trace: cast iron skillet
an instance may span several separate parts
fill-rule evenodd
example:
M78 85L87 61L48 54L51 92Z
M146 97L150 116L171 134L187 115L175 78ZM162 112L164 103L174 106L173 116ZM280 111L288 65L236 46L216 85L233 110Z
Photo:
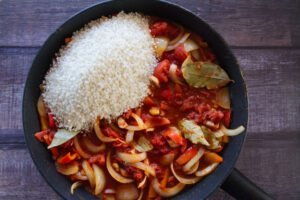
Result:
M146 14L170 19L194 31L204 38L215 53L220 64L227 72L234 82L230 87L233 111L233 116L231 126L236 127L240 125L247 127L248 113L248 105L246 87L238 64L233 54L221 36L217 33L206 23L198 17L187 10L177 5L163 1L153 0L149 1L135 0L116 0L112 1L108 1L94 5L80 12L68 20L49 37L38 53L33 63L28 75L25 87L23 101L23 123L26 142L34 162L41 174L52 188L65 199L97 199L83 189L78 189L73 196L70 192L71 183L63 176L57 172L50 154L44 146L34 138L34 133L40 130L39 120L36 108L37 100L40 94L39 88L39 84L41 84L55 54L64 43L64 38L71 36L72 32L76 31L92 20L119 12L120 11L130 12L134 11ZM223 153L224 162L213 173L197 184L188 188L175 197L173 199L206 199L216 188L221 187L233 196L239 199L272 199L270 197L237 171L234 167L245 139L246 132L238 136L233 137Z

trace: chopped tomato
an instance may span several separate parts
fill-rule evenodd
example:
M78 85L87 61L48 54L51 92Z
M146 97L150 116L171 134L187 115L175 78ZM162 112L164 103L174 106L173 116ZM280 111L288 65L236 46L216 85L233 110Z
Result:
M181 63L187 58L188 54L189 53L185 51L184 46L185 45L181 44L177 46L174 51L174 56L176 60L180 63Z
M144 102L143 100L144 105L149 106L155 106L156 105L154 101L151 97L147 96L144 100Z
M54 120L54 115L50 113L48 113L49 127L53 129L57 128L56 127L55 118Z
M88 161L90 164L97 163L101 166L104 166L105 164L105 155L103 154L97 154L99 155L95 155L91 157L90 157Z
M121 138L121 136L115 131L111 128L109 127L107 127L103 129L103 131L105 134L106 135L113 138Z
M34 135L36 139L40 141L41 142L45 142L44 137L44 136L49 134L49 130L43 130L45 131L41 131L34 134L36 135Z
M186 163L191 159L197 154L198 148L194 146L193 146L189 148L181 155L179 157L176 161L179 165L182 165Z
M151 35L155 37L160 36L166 36L170 38L173 38L177 36L179 32L179 29L175 26L170 23L163 21L158 21L151 25L150 28Z
M149 128L154 128L160 126L162 126L170 124L170 120L169 119L164 117L158 116L143 115L143 120L145 120L145 125Z
M227 110L222 113L224 113L223 122L224 126L228 128L230 124L231 118L231 110Z
M169 60L166 59L164 60L159 63L158 64L154 70L154 76L161 82L168 82L168 73L170 65L170 64Z
M76 159L78 155L79 154L75 153L71 155L71 154L69 151L67 154L58 158L57 161L59 164L66 164Z
M172 98L172 92L170 88L169 87L161 91L161 96L166 100L171 100Z

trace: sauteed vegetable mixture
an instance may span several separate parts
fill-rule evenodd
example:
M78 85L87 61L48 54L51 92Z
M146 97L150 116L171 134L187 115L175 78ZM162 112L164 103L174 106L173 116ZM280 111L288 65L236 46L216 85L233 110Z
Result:
M175 23L162 19L152 17L149 21L149 30L154 40L154 49L158 63L150 77L149 94L143 101L141 106L130 109L115 119L109 120L98 117L95 121L93 129L73 131L59 127L56 118L41 96L37 105L41 126L41 131L35 134L36 139L46 144L52 155L58 172L68 177L73 182L70 192L73 194L77 187L84 187L96 196L106 199L130 200L135 199L161 199L171 197L177 194L187 186L196 183L214 171L223 160L221 152L229 141L229 137L237 135L244 131L243 125L234 129L229 129L231 119L230 90L227 84L234 84L225 71L218 63L216 58L206 42L198 35ZM71 42L72 38L66 38L65 43Z

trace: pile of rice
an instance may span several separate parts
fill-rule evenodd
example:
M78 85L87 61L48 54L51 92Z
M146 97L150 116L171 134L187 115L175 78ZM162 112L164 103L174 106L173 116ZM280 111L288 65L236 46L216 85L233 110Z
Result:
M56 58L53 62L53 66L45 77L45 90L43 94L44 99L51 112L55 115L60 127L72 130L86 130L90 129L98 116L110 120L116 117L131 108L138 107L149 92L148 86L149 82L149 77L152 73L154 67L157 63L153 48L153 39L149 32L149 23L146 17L136 13L132 13L126 14L122 12L111 18L103 17L88 24L83 28L73 34L72 41L60 50Z

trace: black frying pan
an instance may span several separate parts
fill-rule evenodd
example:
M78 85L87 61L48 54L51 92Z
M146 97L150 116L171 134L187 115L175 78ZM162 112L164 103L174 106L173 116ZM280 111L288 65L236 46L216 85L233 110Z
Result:
M90 7L80 12L68 20L50 36L40 50L35 59L28 75L25 87L23 101L23 123L26 142L34 162L41 174L52 188L65 199L97 199L83 189L78 189L73 196L70 192L71 183L68 179L57 172L50 154L44 146L34 138L34 133L40 130L39 120L36 108L37 101L40 94L39 86L42 82L55 54L64 42L64 38L71 36L72 33L82 27L87 23L104 15L109 15L123 10L127 12L135 11L150 15L157 16L170 19L188 28L202 36L208 43L215 53L220 64L227 72L234 82L230 87L232 101L233 115L231 126L236 127L240 125L247 127L248 115L248 104L246 87L238 64L234 56L228 46L220 35L213 30L210 26L198 17L180 6L163 1L151 0L115 0L101 3ZM210 175L197 184L188 188L173 198L176 199L204 199L211 195L219 186L236 198L241 199L272 199L269 196L251 182L238 171L234 167L247 134L244 133L238 136L233 137L223 153L224 162Z

